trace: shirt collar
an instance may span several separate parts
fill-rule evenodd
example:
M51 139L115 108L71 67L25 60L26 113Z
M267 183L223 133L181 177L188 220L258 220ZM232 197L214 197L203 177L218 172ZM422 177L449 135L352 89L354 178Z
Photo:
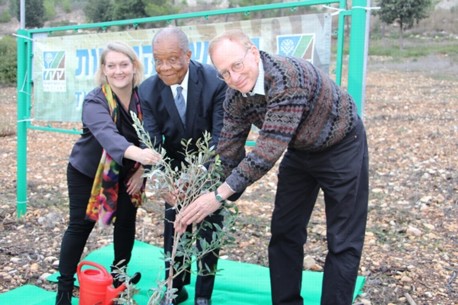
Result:
M186 101L187 95L188 85L189 71L189 67L188 70L185 75L182 82L179 84L175 84L170 86L173 94L175 96L177 92L176 91L178 86L180 86L183 88L182 92L183 96L185 99Z
M259 60L259 65L258 63L259 71L259 72L255 85L252 90L245 94L241 94L245 97L249 96L253 96L256 94L264 96L265 95L264 78L264 74L265 76L262 60Z

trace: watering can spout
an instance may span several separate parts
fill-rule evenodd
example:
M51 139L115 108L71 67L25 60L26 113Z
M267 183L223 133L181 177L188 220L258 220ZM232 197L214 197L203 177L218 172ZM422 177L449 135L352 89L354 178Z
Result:
M103 305L109 305L113 304L113 299L117 298L121 293L123 291L126 289L126 285L124 282L123 284L116 288L115 288L112 286L107 287L105 298Z
M103 304L104 305L112 305L113 303L113 299L118 298L119 295L125 290L127 286L125 282L118 287L116 288L112 286L111 285L107 287L105 296L105 300ZM137 284L141 277L141 273L137 272L129 279L129 284Z

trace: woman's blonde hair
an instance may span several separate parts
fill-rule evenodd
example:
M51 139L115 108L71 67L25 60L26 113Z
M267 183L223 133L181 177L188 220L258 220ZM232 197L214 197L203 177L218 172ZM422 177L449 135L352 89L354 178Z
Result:
M103 67L105 64L106 59L106 55L111 51L121 53L127 56L131 61L136 71L133 76L133 87L138 86L143 81L144 75L144 70L143 66L133 48L123 42L119 41L109 42L100 55L99 65L95 75L95 80L97 85L101 86L107 83L106 77L103 71Z

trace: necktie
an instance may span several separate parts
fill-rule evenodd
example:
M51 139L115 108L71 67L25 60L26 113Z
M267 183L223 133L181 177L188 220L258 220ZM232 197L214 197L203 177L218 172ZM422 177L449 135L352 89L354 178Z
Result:
M183 123L184 124L185 124L185 120L186 106L184 98L182 94L182 89L184 89L180 86L178 86L177 89L177 93L175 98L175 102L178 112Z

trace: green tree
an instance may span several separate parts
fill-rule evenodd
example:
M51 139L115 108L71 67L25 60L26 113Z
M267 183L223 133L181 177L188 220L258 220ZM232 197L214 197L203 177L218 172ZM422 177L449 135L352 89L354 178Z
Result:
M19 16L19 1L10 1L9 4L9 11L12 17L13 16ZM20 20L19 17L18 20Z
M49 20L53 19L56 15L56 1L52 0L44 0L44 18L45 20Z
M400 34L400 47L403 48L403 34L405 30L411 28L414 24L418 24L420 20L425 18L429 15L431 4L431 0L380 0L380 10L377 12L383 22L389 25L395 23L399 24Z
M252 6L283 2L280 0L229 0L229 7L239 7ZM283 10L267 10L263 11L257 12L252 12L248 15L244 16L243 19L264 18L276 17L281 16Z
M113 19L113 0L89 0L84 8L85 15L89 22L93 22L95 23L99 22L112 21Z
M26 19L25 24L26 28L28 28L37 27L35 28L43 27L45 19L44 18L44 13L45 13L43 0L28 0L30 1L26 1L25 5L26 11Z
M122 20L140 18L148 17L145 10L145 2L142 0L118 0L114 2L113 11L113 20Z
M38 28L43 27L44 23L44 16L45 12L43 0L26 0L25 3L25 28ZM20 8L19 1L17 1L17 17L20 21Z
M61 0L60 3L60 4L65 12L68 13L70 13L72 10L72 4L70 0Z
M162 16L166 15L175 14L179 12L179 9L173 6L171 2L167 0L151 0L153 1L148 1L145 8L145 12L148 17ZM152 23L152 27L165 27L167 23L166 21L162 22L157 22L153 24Z
M11 20L11 16L8 10L4 10L4 11L0 13L0 23L5 23L10 21Z

